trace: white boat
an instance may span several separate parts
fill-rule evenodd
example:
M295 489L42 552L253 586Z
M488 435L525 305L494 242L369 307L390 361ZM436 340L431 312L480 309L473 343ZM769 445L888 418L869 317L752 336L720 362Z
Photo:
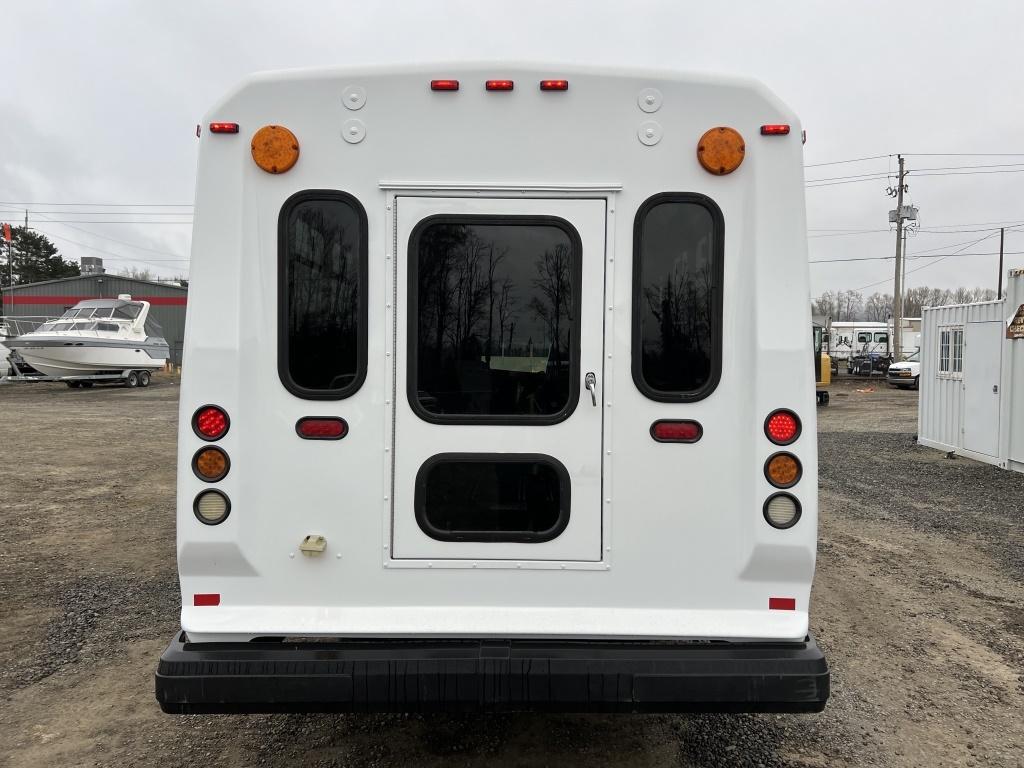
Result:
M5 346L17 352L26 363L43 375L57 378L122 373L128 371L152 371L164 367L169 352L169 348L158 323L149 316L150 304L144 301L132 301L130 295L122 295L115 299L98 299L81 301L59 318L44 323L31 332L6 340Z
M9 342L16 337L32 331L53 318L28 316L8 317L0 316L0 379L7 374L10 367L10 359L11 351Z

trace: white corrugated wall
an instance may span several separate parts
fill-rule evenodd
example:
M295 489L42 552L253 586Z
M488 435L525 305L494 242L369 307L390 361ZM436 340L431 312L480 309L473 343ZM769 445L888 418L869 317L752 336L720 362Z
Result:
M939 353L940 329L947 327L965 327L969 322L1005 321L1005 301L992 302L925 308L922 313L921 365L918 431L919 441L937 448L952 450L963 449L963 409L964 393L962 376L939 375Z

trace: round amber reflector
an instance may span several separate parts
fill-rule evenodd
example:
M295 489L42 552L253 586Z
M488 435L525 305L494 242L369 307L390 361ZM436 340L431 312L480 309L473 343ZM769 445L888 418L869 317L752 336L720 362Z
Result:
M251 147L253 159L260 168L267 172L277 174L286 172L294 166L299 156L299 145L296 137L289 129L279 125L268 125L259 129L252 138Z
M739 132L732 128L721 126L706 131L698 143L697 152L698 159L703 168L712 174L725 175L735 171L743 161L745 153L745 143Z
M219 491L213 490L208 490L199 494L194 500L194 513L199 521L208 525L216 525L224 521L229 515L231 508L230 502L227 496Z
M195 455L192 462L192 466L195 473L199 478L207 482L216 482L224 478L228 471L230 464L227 454L219 448L207 447L199 450Z
M793 454L781 452L770 456L765 465L765 476L772 485L779 488L789 488L793 486L800 480L802 473L802 468L798 459Z

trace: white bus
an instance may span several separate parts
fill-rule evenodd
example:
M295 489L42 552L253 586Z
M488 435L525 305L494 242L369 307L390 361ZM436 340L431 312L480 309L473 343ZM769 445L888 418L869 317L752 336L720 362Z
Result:
M201 125L188 321L180 399L177 535L183 627L160 658L155 691L163 709L171 713L322 710L819 711L829 695L829 669L807 626L817 529L817 456L800 124L790 110L757 82L671 72L546 66L449 65L330 70L256 75L218 104Z

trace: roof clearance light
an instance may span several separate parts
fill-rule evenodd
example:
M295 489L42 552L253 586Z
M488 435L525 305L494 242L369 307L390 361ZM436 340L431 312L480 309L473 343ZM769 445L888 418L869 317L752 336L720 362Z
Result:
M230 502L227 496L218 490L207 490L202 492L195 498L193 506L195 516L202 523L206 525L217 525L226 520L231 510Z
M698 422L690 420L661 420L653 423L650 430L652 438L658 442L695 443L701 439L703 432L702 427Z
M192 466L194 473L202 480L206 482L217 482L225 477L230 467L230 462L226 453L218 447L209 446L200 449L193 457Z
M296 431L299 436L305 439L324 440L338 440L346 436L348 430L348 426L344 419L333 417L306 417L299 420L296 424Z
M512 91L514 86L513 80L487 80L485 84L488 91Z
M704 133L698 143L697 150L698 159L702 167L710 173L717 175L725 175L733 172L739 167L745 157L745 143L740 133L731 127L720 126L711 129Z
M802 473L802 467L797 457L792 454L784 452L780 452L772 455L765 463L765 477L772 485L778 488L789 488L795 485L800 480Z
M251 150L253 159L260 168L268 173L277 174L284 173L291 169L297 161L299 156L299 145L296 137L289 129L279 125L267 125L259 129L254 135L251 142Z
M228 431L230 424L229 418L224 410L214 405L206 405L198 409L193 416L192 423L193 429L197 436L208 441L216 441L223 437Z
M790 126L783 124L768 124L761 126L760 131L761 135L788 135L790 132Z
M223 122L210 122L209 127L211 133L235 134L239 133L239 123Z
M794 442L799 436L801 431L800 421L794 412L783 409L779 409L770 413L765 422L764 428L767 438L777 445L787 445Z
M795 497L787 493L776 493L766 500L763 507L763 514L766 521L773 527L779 529L789 529L797 523L801 515L801 505Z
M431 80L431 90L436 91L459 91L459 81L452 79L437 79L435 80Z
M569 84L567 80L542 80L540 83L540 91L567 91Z

